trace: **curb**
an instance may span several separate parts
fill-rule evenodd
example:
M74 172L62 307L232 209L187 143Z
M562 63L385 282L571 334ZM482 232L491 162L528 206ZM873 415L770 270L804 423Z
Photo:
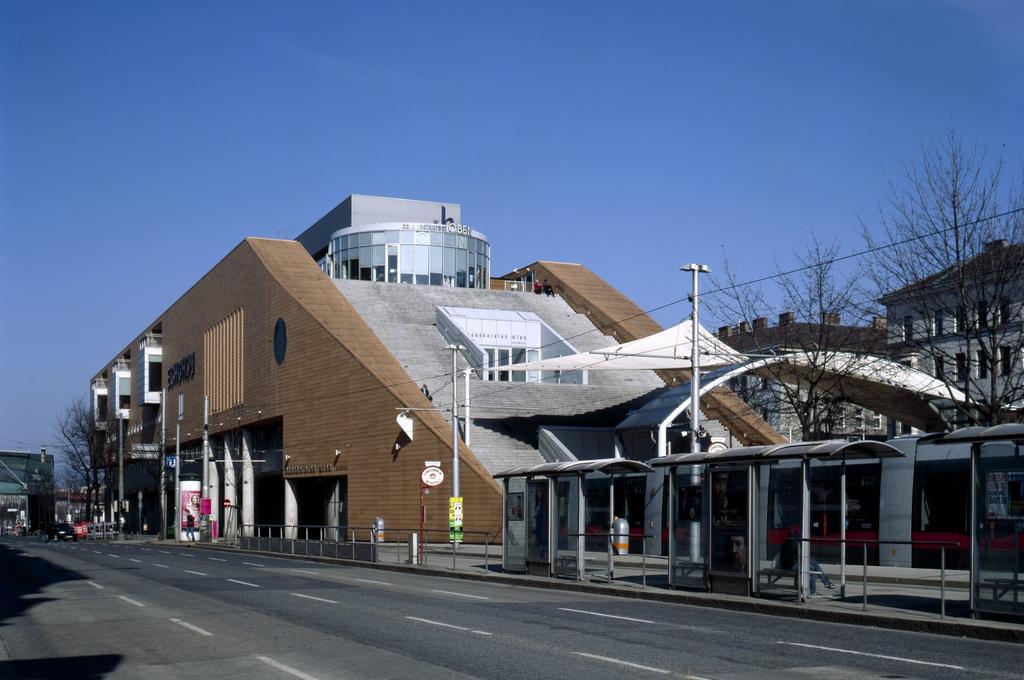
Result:
M190 544L172 543L175 547L211 549L247 555L259 555L299 561L349 565L388 571L475 581L487 581L512 585L610 596L799 619L959 637L982 640L1024 644L1024 626L1004 625L988 625L984 622L943 619L929 619L878 613L823 609L757 598L671 590L647 590L550 578L440 570L428 567L368 562L336 558L249 551L215 544Z

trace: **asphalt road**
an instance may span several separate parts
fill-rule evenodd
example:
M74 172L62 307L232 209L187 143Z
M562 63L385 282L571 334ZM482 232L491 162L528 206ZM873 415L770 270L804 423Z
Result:
M602 596L223 552L197 548L136 544L40 543L26 538L0 540L0 678L343 678L556 678L691 677L716 679L829 678L1021 678L1024 665L1024 646L782 618Z

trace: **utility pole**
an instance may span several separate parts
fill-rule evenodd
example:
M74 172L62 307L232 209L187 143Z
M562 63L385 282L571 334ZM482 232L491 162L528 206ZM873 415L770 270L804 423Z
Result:
M691 365L692 369L690 409L691 413L690 440L690 453L699 452L698 433L700 421L699 391L700 387L699 348L699 314L698 277L700 273L710 273L708 265L690 263L681 267L680 271L690 271L692 275L692 291L691 300L692 304L691 323Z
M115 518L117 522L117 531L120 536L123 528L124 520L123 516L124 510L124 466L123 443L123 419L119 408L118 413L118 424L119 428L118 443L118 511ZM122 534L121 539L125 538Z
M162 389L161 393L160 410L161 432L160 457L160 478L159 483L160 505L160 513L161 517L160 526L160 535L159 540L166 540L167 528L167 510L166 487L166 459L165 455L166 447L166 389Z
M180 472L181 462L180 441L181 437L180 430L180 418L176 424L175 449L174 488L174 509L175 513L174 518L174 539L177 543L180 537Z
M209 409L209 404L208 397L204 395L204 418L202 442L202 482L201 499L209 499L208 477L209 457L208 435L209 425L208 421ZM199 513L202 517L202 506ZM209 526L209 522L207 517L207 526ZM201 503L201 506L206 504Z
M461 345L454 344L447 347L452 351L452 403L451 407L452 423L452 493L453 497L460 497L460 471L459 467L460 463L458 447L458 415L457 392L457 360L458 352L464 349Z

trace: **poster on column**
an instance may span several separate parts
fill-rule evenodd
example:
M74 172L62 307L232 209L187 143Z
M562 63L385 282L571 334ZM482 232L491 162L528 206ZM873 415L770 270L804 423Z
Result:
M185 533L187 525L187 518L190 513L195 519L195 526L199 528L199 509L201 494L201 481L180 481L180 488L179 540L187 540Z

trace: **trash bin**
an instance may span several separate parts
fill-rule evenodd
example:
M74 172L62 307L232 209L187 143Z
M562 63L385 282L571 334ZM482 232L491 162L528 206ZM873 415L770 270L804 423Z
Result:
M379 543L384 542L384 533L385 525L384 518L380 516L377 516L374 521L373 526L373 530L371 533L372 542Z
M613 553L617 555L629 555L629 526L627 521L623 518L615 518L613 522L612 533Z

